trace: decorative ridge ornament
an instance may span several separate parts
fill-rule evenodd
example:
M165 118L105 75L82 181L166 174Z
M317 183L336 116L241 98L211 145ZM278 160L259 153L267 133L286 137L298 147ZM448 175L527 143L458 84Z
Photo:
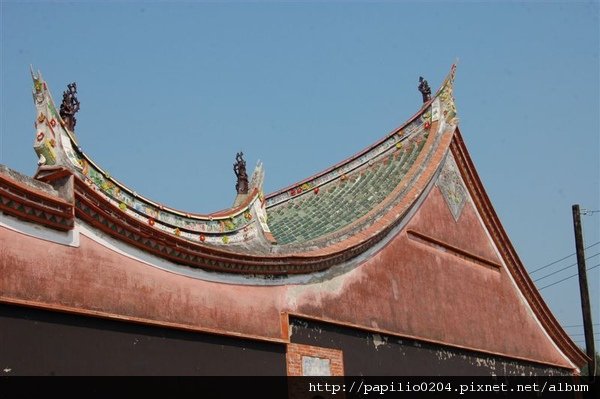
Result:
M431 98L431 89L427 82L423 77L419 77L419 84L418 89L422 94L423 99L423 103L427 103Z
M65 127L69 129L70 131L74 131L75 126L76 122L75 114L79 111L80 104L76 96L77 92L76 82L67 85L68 89L63 93L63 98L62 103L60 107L60 115L65 123Z
M248 176L246 170L246 162L243 158L243 152L236 153L236 161L233 166L234 173L236 174L237 180L236 185L236 189L238 194L248 194Z
M368 160L375 158L393 146L397 149L403 146L403 142L425 125L425 122L429 121L429 130L435 121L442 120L443 114L443 121L452 125L458 125L459 121L457 116L452 93L457 64L453 64L440 87L430 98L430 106L422 106L420 110L402 125L392 131L379 141L333 166L304 180L300 181L267 195L265 200L267 209L287 201L297 194L297 187L307 182L320 186L328 182L338 179L343 183L348 179L348 172L362 165L367 164Z
M267 209L272 205L290 200L289 190L294 189L296 197L311 194L312 201L316 201L326 194L324 184L336 180L351 180L353 170L381 156L401 141L407 140L423 131L425 122L430 121L430 129L440 124L433 124L431 108L437 105L440 121L446 104L435 97L443 95L448 101L452 101L451 91L454 67L437 94L431 94L431 106L422 108L402 126L360 153L320 174L295 184L277 197L265 198L262 188L264 177L263 163L258 162L253 174L248 174L248 166L241 151L236 156L233 166L237 178L236 187L237 194L232 207L208 215L192 214L163 206L138 194L112 177L109 173L98 166L78 145L73 132L67 125L67 115L63 119L59 113L60 104L55 105L46 83L39 74L32 74L34 99L36 110L36 129L34 138L34 147L41 165L63 165L86 183L81 189L99 195L106 204L110 203L110 213L118 212L125 213L143 222L144 228L152 227L173 236L174 229L179 228L181 238L198 243L199 235L203 233L207 242L218 247L223 245L222 236L227 235L230 244L240 245L259 252L266 250L268 243L274 244L279 241L270 232ZM69 111L70 98L76 94L78 88L71 84L65 95L66 103L62 111ZM41 133L41 142L36 136ZM118 207L122 203L125 209ZM153 227L149 219L155 223ZM427 118L421 118L427 113Z
M40 72L34 73L31 67L33 101L36 109L35 128L33 139L33 147L38 157L38 166L60 166L70 170L81 184L79 188L87 193L98 196L108 208L113 216L118 212L143 222L143 229L153 228L153 234L160 232L169 233L169 237L179 237L188 241L198 242L198 235L203 235L206 241L212 245L223 246L222 235L227 234L229 244L251 242L257 237L260 231L268 232L258 221L254 209L257 205L264 206L260 196L264 172L260 163L252 180L247 176L247 194L238 194L240 205L223 211L216 215L193 214L172 209L144 197L114 179L108 171L102 169L89 158L78 145L70 125L80 105L76 98L77 88L75 83L69 85L63 96L63 106L54 102L50 92ZM226 218L229 226L226 232L221 232L220 225ZM250 218L244 212L250 212ZM256 194L249 198L250 193Z
M259 159L251 177L249 191L251 191L256 188L260 191L258 192L262 191L262 189L264 178L264 170L262 162Z

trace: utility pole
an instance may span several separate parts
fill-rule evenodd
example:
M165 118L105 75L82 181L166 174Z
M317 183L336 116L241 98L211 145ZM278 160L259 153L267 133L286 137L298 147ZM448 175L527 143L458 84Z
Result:
M594 344L593 324L592 322L589 296L587 279L583 238L580 215L580 208L578 204L572 206L575 237L577 259L581 300L586 348L586 352L590 359L588 363L588 373L591 381L595 380L596 360Z

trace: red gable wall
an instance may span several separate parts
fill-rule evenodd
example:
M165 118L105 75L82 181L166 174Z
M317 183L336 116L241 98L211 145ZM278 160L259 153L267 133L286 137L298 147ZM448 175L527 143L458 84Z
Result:
M380 251L361 265L346 273L314 284L279 286L233 285L199 280L158 269L108 249L82 234L79 248L69 247L34 238L0 227L0 284L1 300L165 325L174 327L285 342L288 338L279 315L287 312L373 330L517 358L572 368L541 329L500 260L470 200L465 206L459 219L455 222L438 188L434 186L407 226Z

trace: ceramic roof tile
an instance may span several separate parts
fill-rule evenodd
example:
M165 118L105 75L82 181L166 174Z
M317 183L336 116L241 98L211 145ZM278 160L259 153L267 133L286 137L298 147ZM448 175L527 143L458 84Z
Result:
M268 208L268 224L279 245L305 242L339 230L357 220L379 204L399 185L423 148L424 140L429 132L422 126L399 146L390 149L352 172L331 181L319 187L318 192L307 192Z

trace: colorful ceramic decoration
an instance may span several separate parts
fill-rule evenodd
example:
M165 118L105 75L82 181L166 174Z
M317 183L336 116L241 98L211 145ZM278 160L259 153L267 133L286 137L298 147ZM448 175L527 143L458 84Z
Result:
M436 183L441 192L444 199L448 207L452 214L455 221L459 219L465 204L468 198L468 194L453 156L451 153L447 157L441 173Z
M319 187L336 180L345 181L364 165L376 162L386 154L402 147L402 143L413 138L431 126L431 109L425 111L421 118L416 117L372 147L329 170L288 190L266 198L261 190L264 174L261 162L257 164L249 185L248 198L245 207L233 209L212 215L198 215L182 212L151 201L113 179L109 173L98 166L82 151L72 130L64 127L64 119L60 116L44 81L39 73L37 75L32 72L37 127L35 133L34 148L39 158L39 165L59 165L68 169L105 200L129 215L165 232L173 232L182 238L198 242L198 237L212 245L242 242L256 236L259 230L270 233L267 218L266 208L302 195L307 195L311 190L315 195L319 193ZM436 105L443 111L447 118L451 118L453 113L451 84L443 87L443 102Z

